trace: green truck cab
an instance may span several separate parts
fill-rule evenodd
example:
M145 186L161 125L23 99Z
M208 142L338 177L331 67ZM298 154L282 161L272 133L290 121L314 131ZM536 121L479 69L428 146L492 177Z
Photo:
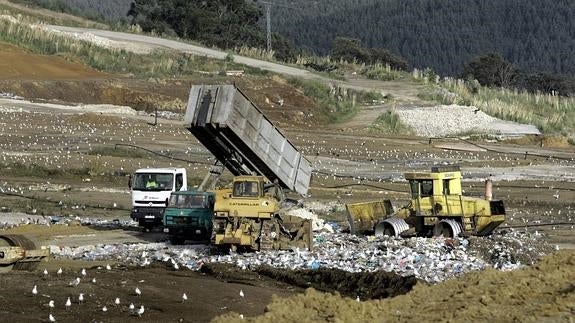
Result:
M212 223L214 209L215 197L214 193L210 192L194 191L178 191L171 194L168 204L164 212L163 224L164 226L164 232L169 233L171 244L182 244L187 240L202 241L210 239L212 234L213 222Z

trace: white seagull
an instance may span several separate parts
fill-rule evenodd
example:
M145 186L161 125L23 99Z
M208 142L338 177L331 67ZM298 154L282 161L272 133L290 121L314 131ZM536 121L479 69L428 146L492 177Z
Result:
M34 285L33 290L32 288L32 293L33 295L37 295L38 293L37 289L37 285Z
M56 322L56 321L55 317L51 314L49 314L49 321L52 322Z
M70 297L68 297L66 303L65 302L66 309L69 309L70 305L71 307L71 302Z
M133 311L135 307L133 303L130 303L129 307L130 311Z
M141 306L137 312L138 316L140 316L144 313L145 309L143 305L141 305Z
M106 270L111 270L112 269L110 265L108 264L106 264Z
M239 295L241 295L239 296L243 298L245 296L242 289L241 291L240 289Z
M79 303L82 303L84 300L84 294L82 293L80 293L78 299Z
M107 310L108 310L106 306L105 305L102 309L103 312L107 312Z
M139 288L137 286L135 289L135 294L138 296L142 295L141 294L141 292Z
M81 275L85 277L86 275L87 274L85 269L83 268L82 267L81 274Z
M80 283L80 279L78 276L77 278L69 283L70 286L74 286L74 287L79 285Z
M54 300L50 300L48 304L48 305L50 308L54 308L55 307L54 302Z
M43 273L46 277L48 274L48 273L47 269L44 269Z
M59 270L57 272L58 275L61 275L63 271L62 272L62 268L59 268Z
M186 294L187 293L183 293L182 298L182 302L184 302L188 300L188 298Z
M116 305L120 305L120 300L117 296L114 302L115 304Z

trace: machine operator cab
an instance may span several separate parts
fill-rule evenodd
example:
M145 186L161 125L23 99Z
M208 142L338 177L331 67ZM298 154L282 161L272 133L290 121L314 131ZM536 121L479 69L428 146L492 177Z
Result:
M433 167L431 172L411 173L406 173L405 176L409 183L412 199L423 198L435 196L445 196L462 195L461 182L462 176L458 166L445 166L443 167Z
M256 177L252 177L250 176L246 177L242 176L233 181L233 185L232 196L241 198L242 197L253 198L257 198L263 196L263 182L260 178Z
M461 204L460 199L462 194L461 183L462 175L458 166L444 166L440 167L432 167L431 172L406 173L405 178L409 181L412 203L415 207L417 213L427 210L434 214L438 214L444 209L444 205L448 203L454 203Z

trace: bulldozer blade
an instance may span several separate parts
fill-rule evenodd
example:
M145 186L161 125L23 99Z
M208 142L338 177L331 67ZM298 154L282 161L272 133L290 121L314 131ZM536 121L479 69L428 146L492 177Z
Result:
M37 249L34 243L27 238L21 235L0 235L0 272L8 271L12 269L17 270L34 270L38 265L41 260L49 256L49 251L46 249Z
M391 214L392 214L393 210L390 200L383 200L379 201L375 201L354 203L346 204L347 216L350 228L350 233L360 235L369 234L373 234L376 226L379 222Z

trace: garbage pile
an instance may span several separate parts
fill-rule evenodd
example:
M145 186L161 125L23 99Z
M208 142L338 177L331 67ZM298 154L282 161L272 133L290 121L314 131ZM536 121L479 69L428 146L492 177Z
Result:
M94 218L74 216L60 216L56 215L48 216L36 214L30 214L18 212L11 212L10 208L1 207L0 212L2 215L0 219L0 229L8 229L24 225L34 224L39 225L44 225L48 226L53 225L89 225L99 227L113 228L117 229L134 228L138 227L138 223L132 220Z
M50 251L54 257L88 260L104 260L117 261L127 265L147 266L153 262L162 262L172 269L187 268L191 270L199 270L203 264L216 262L231 264L246 270L253 270L263 265L288 269L313 269L326 268L339 269L351 272L371 272L381 270L396 273L403 276L413 276L431 283L436 283L469 272L491 267L504 270L512 269L531 263L551 250L542 240L528 233L510 232L504 235L487 238L475 237L471 239L459 238L454 239L430 238L359 237L347 234L322 232L316 235L312 251L296 249L292 250L220 254L207 245L194 245L174 246L167 243L104 244L76 247L51 246Z

